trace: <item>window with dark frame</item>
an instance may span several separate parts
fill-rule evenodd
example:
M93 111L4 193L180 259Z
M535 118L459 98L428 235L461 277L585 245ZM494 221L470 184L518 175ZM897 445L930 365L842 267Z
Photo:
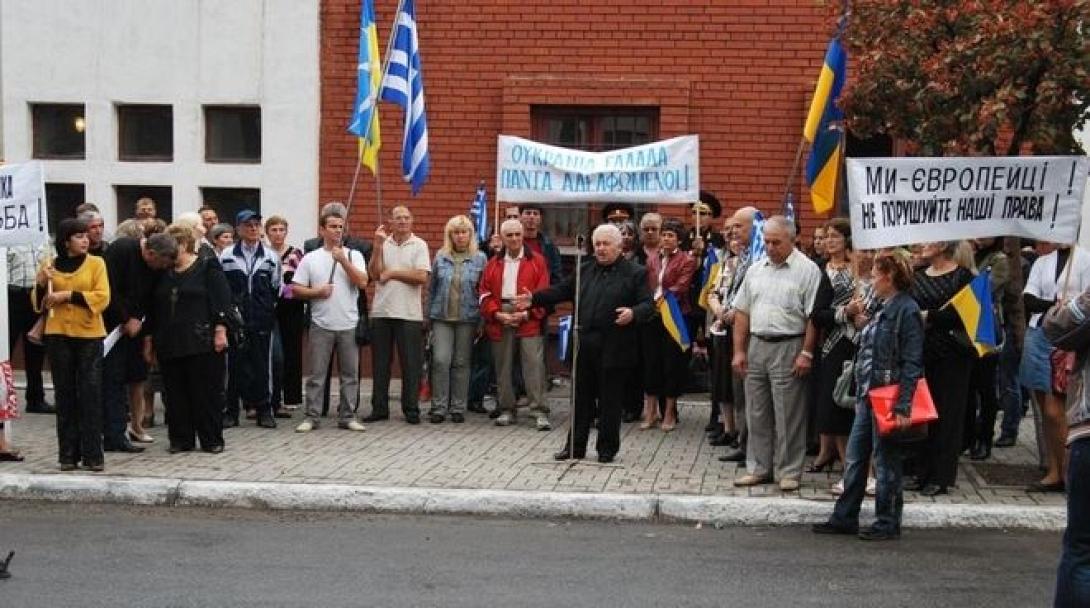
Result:
M130 104L122 105L116 105L118 121L118 156L121 161L168 162L173 160L173 114L171 105Z
M145 197L151 198L156 203L156 217L170 223L173 217L172 206L172 187L157 185L114 185L118 223L127 219L134 217L134 209L136 201Z
M85 139L86 122L85 117L85 106L81 104L55 104L35 103L30 105L32 124L32 155L34 159L79 160L86 158Z
M261 159L261 109L256 106L211 106L204 106L205 130L205 161L210 162L243 163L259 163Z
M531 110L532 126L532 139L543 143L588 151L605 151L649 143L658 140L659 124L659 108L643 106L622 107L576 106L533 106ZM586 234L588 227L598 220L589 216L595 212L584 208L558 207L547 209L542 220L543 230L559 245L574 246L577 234Z
M46 183L45 187L48 229L50 234L56 234L56 228L60 221L66 218L75 217L75 211L77 207L85 202L85 185L81 183Z
M214 207L221 223L234 224L237 213L246 208L261 213L261 194L259 188L202 187L200 190L203 201L214 201Z

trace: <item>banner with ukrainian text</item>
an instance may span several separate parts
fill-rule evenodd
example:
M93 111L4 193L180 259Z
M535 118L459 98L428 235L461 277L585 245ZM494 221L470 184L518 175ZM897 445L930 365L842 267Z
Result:
M548 145L517 137L500 135L498 141L497 168L497 197L499 201L521 203L563 203L618 202L662 204L688 204L699 199L699 139L696 135L683 136L643 145L604 152L589 152Z
M1084 156L1034 156L1030 157L956 157L864 158L847 160L847 176L853 246L863 250L917 243L989 237L1014 236L1063 243L1075 243L1078 235L1084 191L1090 170L1090 161Z

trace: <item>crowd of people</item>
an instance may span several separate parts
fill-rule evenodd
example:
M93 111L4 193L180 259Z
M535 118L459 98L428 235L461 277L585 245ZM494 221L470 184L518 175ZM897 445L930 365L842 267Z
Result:
M1045 311L1090 289L1090 251L1040 242L1012 260L997 239L929 243L875 251L857 250L846 218L823 223L804 250L792 219L744 207L721 219L720 203L710 196L691 207L691 222L614 203L604 208L581 269L564 268L558 247L542 229L543 207L534 204L510 209L494 235L478 235L466 215L450 217L435 250L413 232L413 215L406 206L394 207L369 239L347 234L348 210L338 202L321 207L317 237L291 246L287 220L246 209L224 224L212 202L167 224L157 218L154 201L141 199L107 242L101 214L89 203L58 223L52 246L9 249L10 341L24 343L27 412L56 412L59 467L104 470L104 451L139 452L151 444L155 393L163 396L170 452L225 450L224 430L248 420L269 429L303 409L294 431L314 432L328 413L333 372L338 375L337 427L357 433L391 418L389 389L395 357L401 376L400 408L404 423L464 423L468 413L488 414L498 426L518 425L522 409L537 430L549 431L547 343L550 317L563 302L578 302L574 431L555 458L586 458L591 427L597 426L596 459L611 463L621 451L621 424L637 422L641 431L671 432L679 423L678 398L693 387L693 367L708 361L708 442L727 449L719 459L744 464L737 487L776 483L783 492L797 491L803 472L842 471L829 491L840 496L834 516L814 531L858 533L859 503L874 494L880 515L867 538L897 538L904 490L941 496L958 482L958 457L987 460L993 449L1012 446L1028 403L1039 404L1048 472L1027 491L1065 491L1065 393L1074 358L1052 348L1041 329ZM925 378L940 416L921 439L878 437L866 396L869 388L899 384L896 423L906 425L917 379ZM980 357L949 300L978 274L989 271L1000 344ZM359 407L361 348L371 347L373 389L369 408ZM677 305L693 344L680 343L659 311L664 298ZM41 373L44 358L50 362L56 407L46 402ZM422 374L429 373L431 398L420 404ZM3 445L4 460L21 458L14 446ZM1012 280L1014 265L1023 269L1024 285ZM495 392L495 408L483 407L489 392Z

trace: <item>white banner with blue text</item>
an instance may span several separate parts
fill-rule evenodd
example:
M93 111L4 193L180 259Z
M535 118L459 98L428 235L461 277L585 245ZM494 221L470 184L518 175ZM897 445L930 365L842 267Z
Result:
M1083 191L1086 186L1090 162L1085 156L1029 156L1025 157L940 157L862 158L847 160L847 179L853 246L858 249L872 249L917 243L991 237L1014 236L1060 243L1075 243L1080 225Z
M699 137L692 134L643 145L603 152L589 152L548 145L517 137L500 135L498 139L497 168L497 200L518 203L582 203L617 202L663 204L688 204L699 200Z
M43 171L41 163L35 161L25 163L0 165L0 247L28 244L37 244L48 240L47 213Z

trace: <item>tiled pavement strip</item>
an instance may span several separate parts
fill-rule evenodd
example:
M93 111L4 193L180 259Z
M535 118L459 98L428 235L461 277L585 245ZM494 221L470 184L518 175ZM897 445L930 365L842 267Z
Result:
M535 431L531 415L521 415L517 427L496 427L486 415L469 413L464 424L453 423L409 425L403 422L396 398L390 405L394 414L390 421L370 424L364 434L340 430L332 419L323 419L320 428L308 434L296 434L293 427L301 421L301 411L272 431L255 427L253 420L225 431L227 450L218 456L199 452L169 455L160 402L157 411L158 425L149 431L156 441L143 454L107 454L105 473L88 475L196 480L250 481L408 488L479 489L523 491L753 497L787 497L829 502L835 498L828 491L840 473L804 474L799 492L783 493L774 485L735 489L732 481L741 474L735 464L723 464L716 459L725 449L708 446L702 430L707 418L707 401L697 394L682 400L679 427L670 434L657 429L641 431L636 423L623 425L622 448L614 465L599 466L593 458L593 432L587 461L572 467L552 461L551 455L564 444L568 407L567 386L550 391L552 432ZM1062 506L1065 498L1059 494L1028 494L1020 487L988 485L969 460L962 458L958 486L945 496L926 498L907 492L905 502L961 505ZM52 415L24 415L13 428L15 442L26 457L26 462L0 464L0 473L57 474L55 425ZM1032 417L1024 420L1018 447L993 450L992 463L1027 465L1036 461ZM369 411L370 381L364 380L361 410ZM399 391L396 380L390 393Z

